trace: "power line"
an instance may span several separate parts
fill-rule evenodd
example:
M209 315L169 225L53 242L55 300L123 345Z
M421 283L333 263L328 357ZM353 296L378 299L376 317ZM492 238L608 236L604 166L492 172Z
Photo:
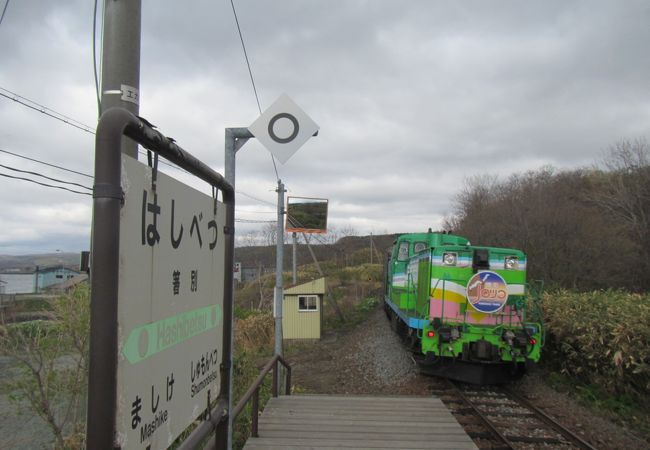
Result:
M241 213L249 213L254 214L252 213L259 214L277 214L277 211L253 211L236 209L236 212Z
M256 87L254 80L250 63L244 41L241 29L234 4L234 0L230 0L237 28L245 58L250 78L252 85L258 108L260 115L262 114L262 111ZM273 154L271 154L273 164L276 177L278 181L280 178L278 172L276 163Z
M246 223L275 223L278 221L272 220L264 220L244 219L235 219L235 222Z
M83 176L88 178L95 179L92 175L76 171L63 167L36 159L28 157L12 152L0 148L0 152L8 154L13 156L31 161L48 166L72 173ZM187 171L179 167L165 161L159 161L160 163L168 166L175 169L185 172L189 174ZM140 155L146 156L146 152L144 150L140 150Z
M45 115L60 121L81 130L94 135L95 131L90 127L55 111L41 105L28 99L24 99L38 106L33 106L21 100L22 97L12 93L13 97L0 92L0 96L4 97ZM5 89L0 87L0 89L10 92Z
M237 194L240 194L251 199L262 203L267 204L271 206L276 207L277 205L271 202L264 200L258 198L246 193L242 191L236 191Z
M26 181L30 182L46 187L64 190L73 193L84 195L92 196L92 193L78 191L66 188L66 187L50 185L45 183L43 183L27 178L13 176L6 174L0 173L0 176L8 178Z
M15 153L6 150L0 149L0 152L31 161L41 164L59 169L65 171L93 179L94 177L90 175L80 172L69 169L49 163L32 158L28 157Z
M0 17L0 25L1 25L3 20L5 16L6 11L9 4L10 0L6 0L4 8L1 16Z
M35 172L27 171L0 164L0 167L17 172L24 173L32 175L37 176L56 182L75 186L92 191L92 188L74 182L70 182L54 178Z
M253 76L249 60L244 42L243 36L241 30L233 0L231 0L231 4L237 28L242 46L252 85L258 108L260 115L262 114L259 98Z
M86 128L94 131L94 128L82 122L64 114L57 111L47 106L41 104L28 98L14 92L6 88L0 87L0 91L1 90L13 96L22 100L30 103L40 108L44 109L53 113L69 121L77 124ZM15 98L7 97L13 100Z

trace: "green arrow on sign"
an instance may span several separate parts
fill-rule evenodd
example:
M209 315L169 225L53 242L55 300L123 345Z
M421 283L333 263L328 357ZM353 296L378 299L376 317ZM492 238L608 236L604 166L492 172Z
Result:
M131 364L135 364L153 355L214 328L222 323L223 313L220 305L213 305L186 312L151 323L134 328L130 333L124 345L122 353Z

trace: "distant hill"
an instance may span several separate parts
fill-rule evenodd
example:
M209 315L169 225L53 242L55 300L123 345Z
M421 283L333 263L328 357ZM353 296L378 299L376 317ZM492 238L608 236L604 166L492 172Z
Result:
M0 255L0 271L11 269L33 269L37 266L42 267L50 267L58 265L74 268L79 266L80 255L76 253L48 253L44 254L18 255ZM349 236L339 239L335 244L312 244L312 248L319 261L336 260L343 262L357 251L370 248L370 236ZM261 266L267 268L275 267L276 259L276 246L258 246L236 247L235 252L235 262L241 262L243 267L256 267ZM390 247L396 238L397 234L373 235L373 259L377 262L378 255L383 262L385 250ZM312 259L306 244L298 244L297 253L298 265L313 263ZM291 267L292 259L292 245L289 241L285 244L284 259L284 265L287 269Z
M334 244L311 244L318 261L335 260L343 262L357 251L370 248L370 236L348 236L340 239ZM248 246L235 248L235 262L241 262L244 268L261 266L266 268L275 267L276 261L276 245L270 246ZM397 234L373 235L373 258L376 263L378 255L383 260L385 252L392 244L396 238ZM297 264L300 265L312 263L312 259L306 244L299 243L297 247ZM292 243L285 243L283 264L286 269L290 268L292 263Z
M33 269L37 266L42 267L51 267L61 265L71 268L75 268L79 266L80 258L80 253L47 253L45 254L17 255L0 255L0 270L17 269Z

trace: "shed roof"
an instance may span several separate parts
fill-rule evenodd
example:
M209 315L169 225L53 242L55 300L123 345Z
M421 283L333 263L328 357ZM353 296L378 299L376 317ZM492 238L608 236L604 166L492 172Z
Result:
M291 287L284 289L284 295L314 294L325 294L325 278L323 277L312 281Z

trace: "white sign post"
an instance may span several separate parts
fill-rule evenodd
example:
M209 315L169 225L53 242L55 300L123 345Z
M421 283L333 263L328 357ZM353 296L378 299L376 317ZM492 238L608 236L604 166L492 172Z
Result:
M286 162L305 142L317 132L319 128L317 124L284 93L249 127L249 131L282 163ZM284 185L278 179L278 209L276 249L276 283L274 291L275 345L275 355L282 355L282 313L283 291L282 281L284 240L283 228L284 206ZM280 377L278 377L278 389L280 384Z
M161 173L152 177L152 169L130 157L122 155L122 185L124 201L120 217L120 255L118 305L118 365L116 441L124 449L165 449L198 417L219 394L223 341L224 272L222 267L225 251L223 232L226 220L224 204Z
M311 137L319 130L319 126L299 107L284 93L249 127L250 132L283 164Z

